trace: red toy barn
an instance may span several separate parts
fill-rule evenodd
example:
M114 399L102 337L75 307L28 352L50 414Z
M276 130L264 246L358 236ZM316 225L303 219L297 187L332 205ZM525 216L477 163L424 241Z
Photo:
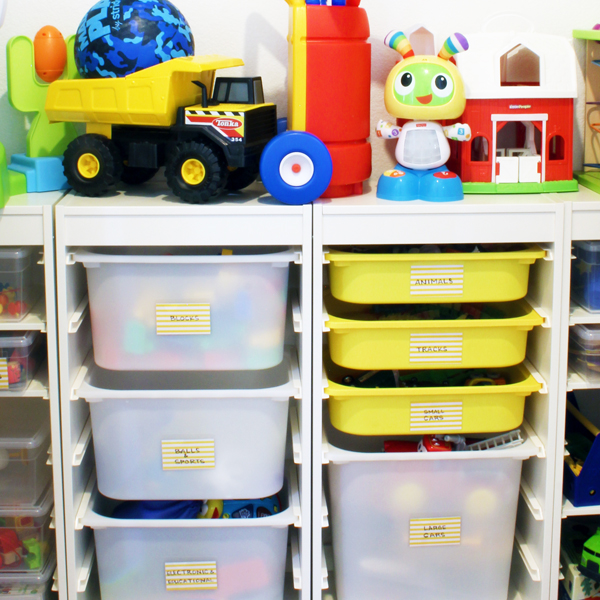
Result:
M464 80L467 100L466 110L459 121L471 125L472 137L467 143L452 142L452 154L448 167L460 175L464 183L488 183L497 191L496 184L512 184L510 191L524 191L561 190L561 186L547 187L546 182L568 182L565 191L573 186L573 100L577 93L575 53L567 40L559 37L539 34L486 34L466 36L471 46L468 51L457 56L457 63Z

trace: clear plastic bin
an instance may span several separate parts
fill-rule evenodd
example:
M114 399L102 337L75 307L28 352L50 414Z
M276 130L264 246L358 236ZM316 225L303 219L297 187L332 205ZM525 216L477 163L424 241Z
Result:
M56 558L53 552L44 569L40 572L18 573L4 573L0 570L0 598L6 597L10 600L50 600L51 578L56 568Z
M27 247L19 248L0 248L0 321L20 321L31 310L33 302L37 299L38 294L34 287L33 276L32 249Z
M497 600L507 600L522 461L538 453L537 446L530 440L513 449L472 452L402 453L381 453L382 441L375 438L356 438L338 434L337 441L330 436L327 450L331 524L337 595L337 600L363 600L367 598L393 600L422 600L427 597L448 600Z
M40 364L44 351L41 344L42 338L38 331L30 331L25 333L9 332L0 332L0 392L13 391L20 391L26 389L33 378Z
M289 265L297 257L290 251L279 252L271 248L193 249L173 249L135 249L119 248L111 251L96 252L78 251L74 258L86 266L87 274L95 361L101 367L113 370L174 371L193 370L246 370L271 368L282 362L285 327Z
M78 389L77 394L88 401L90 406L99 490L103 495L121 500L136 499L155 500L260 498L277 493L283 485L289 398L297 394L297 370L287 359L278 367L267 371L161 374L145 374L141 377L134 374L107 372L94 368L91 378Z
M591 312L600 312L600 241L575 241L573 244L573 252L576 258L572 265L571 274L571 297L587 310Z
M30 402L22 399L7 398L0 401L0 507L29 506L35 505L50 482L52 472L51 467L47 464L50 441L49 411L47 402L35 400Z
M25 575L42 572L54 547L54 534L50 532L51 509L54 504L51 485L37 506L23 508L19 507L5 508L0 508L0 578L7 573Z
M600 325L588 325L580 324L570 328L569 347L569 366L583 377L589 381L600 381Z
M364 304L387 303L462 302L498 302L522 299L527 293L530 266L537 260L545 256L545 251L537 246L524 246L515 250L475 252L452 252L418 253L365 252L352 252L341 250L332 250L324 256L330 263L329 272L332 295L339 300Z
M493 310L503 317L467 320L421 319L378 319L369 305L345 304L328 296L326 304L329 313L325 325L330 330L328 335L331 359L338 365L352 369L436 369L459 368L503 368L521 363L525 358L528 331L543 323L543 318L523 300L512 303L485 304L485 310Z
M358 435L405 435L445 433L457 434L505 431L517 428L522 423L526 397L543 387L523 365L506 369L494 375L490 370L482 371L483 376L496 376L507 383L492 385L441 383L435 387L388 387L366 388L343 384L344 378L350 376L359 377L363 372L343 370L327 364L328 385L325 391L329 396L328 403L330 417L333 426L343 432ZM458 371L436 371L432 373L448 374L456 378ZM405 378L413 372L401 373Z
M288 531L290 525L296 521L290 506L280 513L269 517L250 519L133 520L109 518L115 505L98 496L92 507L88 508L83 523L94 530L98 568L102 600L130 600L137 598L152 600L196 600L203 598L214 600L229 600L236 598L247 600L283 600ZM202 584L192 573L199 570L211 577L210 588L198 589ZM181 573L172 590L167 590L167 574L177 570Z

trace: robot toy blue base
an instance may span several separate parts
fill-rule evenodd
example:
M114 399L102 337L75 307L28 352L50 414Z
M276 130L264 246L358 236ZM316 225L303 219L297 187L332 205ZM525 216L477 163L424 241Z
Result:
M377 197L386 200L403 201L420 200L432 202L448 202L462 200L464 197L461 179L454 173L448 170L445 165L434 169L422 170L411 169L398 164L394 170L387 171L379 178L377 190Z

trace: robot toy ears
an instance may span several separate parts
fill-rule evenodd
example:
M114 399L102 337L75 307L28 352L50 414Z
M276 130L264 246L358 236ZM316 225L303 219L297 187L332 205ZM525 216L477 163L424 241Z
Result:
M404 59L416 56L409 40L402 31L395 30L388 33L383 43L400 53ZM467 39L460 33L455 33L446 39L443 46L438 55L441 60L450 60L454 55L467 50L469 46Z

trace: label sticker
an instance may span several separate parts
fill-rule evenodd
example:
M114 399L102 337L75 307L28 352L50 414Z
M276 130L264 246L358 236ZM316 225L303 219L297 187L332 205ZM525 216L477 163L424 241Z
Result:
M167 591L214 590L218 589L217 578L217 566L216 561L205 561L203 562L195 562L165 563L165 569L166 587Z
M458 296L463 294L464 269L463 265L416 265L411 267L410 288L410 295L417 295L448 296L446 295Z
M201 440L162 440L162 464L163 470L181 470L204 469L211 469L215 468L215 444L214 439L205 439Z
M156 309L156 321L157 335L209 335L211 331L210 304L206 303L198 303L196 304L157 304Z
M9 390L8 369L8 358L0 358L0 391Z
M458 363L462 362L463 337L461 333L414 333L410 335L410 351L409 362L453 362Z
M453 431L460 431L462 427L463 402L458 402L441 402L419 403L411 403L410 416L410 431L427 433L430 432Z
M461 517L450 517L448 518L411 519L409 525L409 545L411 546L452 545L460 545L461 529Z

